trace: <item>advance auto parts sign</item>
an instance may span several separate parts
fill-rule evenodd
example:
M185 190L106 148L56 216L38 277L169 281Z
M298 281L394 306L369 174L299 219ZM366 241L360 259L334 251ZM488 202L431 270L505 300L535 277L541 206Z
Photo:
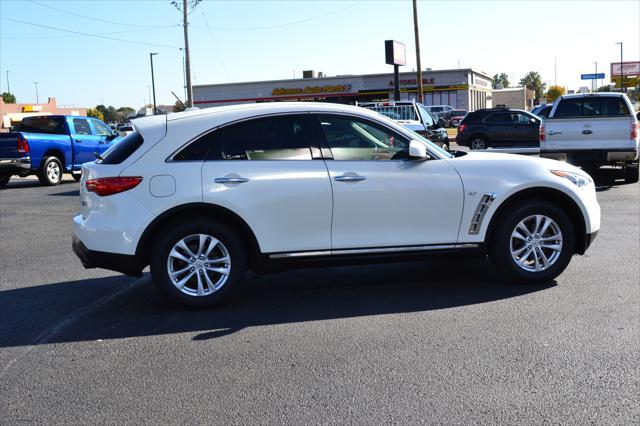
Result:
M309 86L302 88L274 88L272 92L272 96L291 95L319 94L328 93L334 93L351 92L351 84L346 84L344 85L337 85L315 86Z

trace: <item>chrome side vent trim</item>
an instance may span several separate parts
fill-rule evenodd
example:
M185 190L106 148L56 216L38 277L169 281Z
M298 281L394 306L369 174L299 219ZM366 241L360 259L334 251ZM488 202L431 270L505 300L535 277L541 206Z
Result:
M469 230L469 234L478 234L480 230L484 217L489 208L496 197L496 193L485 193L481 198L476 209L472 218Z

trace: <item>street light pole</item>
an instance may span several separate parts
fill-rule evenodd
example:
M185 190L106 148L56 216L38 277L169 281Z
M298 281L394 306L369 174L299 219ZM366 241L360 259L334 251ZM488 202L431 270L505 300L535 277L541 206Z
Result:
M619 44L620 46L620 89L621 93L624 93L623 66L623 42L618 42L614 44Z
M413 0L413 14L414 22L415 44L416 53L417 71L417 100L419 103L423 103L423 84L420 53L419 34L418 27L417 4L417 0Z
M157 53L150 53L151 74L152 83L153 99L153 114L151 115L156 115L156 102L155 87L154 77L153 56L157 55Z
M597 73L598 75L597 61L594 62L595 66L595 83L594 92L596 92L598 88L598 80Z
M182 61L183 77L183 81L184 97L185 101L187 98L187 88L186 77L185 58L185 52L184 48L179 48L182 52Z
M10 89L9 78L9 70L7 70L6 73L7 88L7 92L10 93L11 93Z
M38 87L38 82L35 82L34 80L33 84L35 85L36 97L36 104L39 104Z

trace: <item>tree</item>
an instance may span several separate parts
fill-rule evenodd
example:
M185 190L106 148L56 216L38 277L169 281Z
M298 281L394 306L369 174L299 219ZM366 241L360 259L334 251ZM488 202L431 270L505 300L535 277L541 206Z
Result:
M640 101L640 81L635 87L635 88L631 90L628 94L629 97L631 101L635 103Z
M507 88L511 85L508 79L508 75L506 73L502 73L500 74L495 74L493 77L493 87L494 89L503 88Z
M550 86L545 96L547 101L549 102L553 102L559 97L565 94L567 90L563 87L555 85L551 85L553 86Z
M125 121L128 115L135 112L134 108L128 107L121 107L116 110L116 111L120 118L119 122L120 121Z
M185 108L184 104L180 101L176 101L173 108L173 112L180 112L185 110Z
M546 86L542 81L541 77L539 73L534 71L531 71L523 77L520 81L520 86L525 86L529 89L535 91L535 99L542 99Z
M104 121L104 116L97 108L95 109L90 108L85 112L87 112L87 116L90 117L96 118L102 121Z
M600 87L595 91L600 92L611 92L612 90L612 86L610 85L604 85Z
M17 103L16 102L16 96L11 93L7 92L3 92L1 95L4 103L11 104Z

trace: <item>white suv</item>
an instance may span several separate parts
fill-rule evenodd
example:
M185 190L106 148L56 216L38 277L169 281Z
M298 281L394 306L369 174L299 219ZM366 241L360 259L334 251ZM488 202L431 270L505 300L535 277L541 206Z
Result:
M149 264L154 284L172 300L189 305L207 305L220 301L240 284L246 269L262 272L303 264L415 258L431 254L470 250L489 257L511 281L540 282L551 280L563 271L574 253L584 253L600 228L600 210L592 180L578 169L565 163L505 154L475 153L448 153L390 119L362 108L319 103L273 103L250 105L238 105L144 118L136 122L137 130L102 155L102 159L82 165L80 212L74 219L73 249L86 267L101 267L135 275Z

